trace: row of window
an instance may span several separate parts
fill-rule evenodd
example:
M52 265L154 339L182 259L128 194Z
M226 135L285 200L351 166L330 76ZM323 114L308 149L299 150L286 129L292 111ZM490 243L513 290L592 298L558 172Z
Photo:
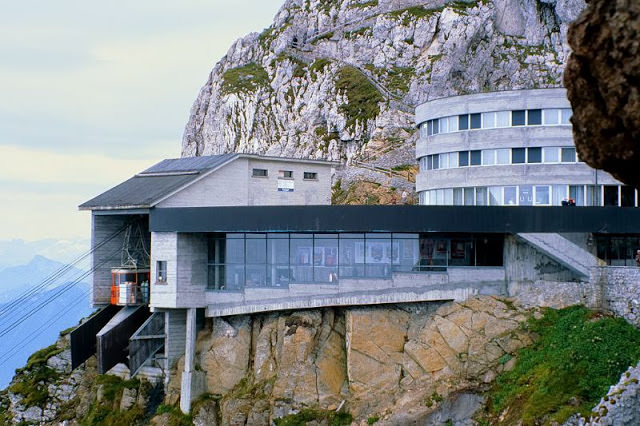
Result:
M460 151L428 155L419 159L420 171L486 165L492 165L551 163L574 163L579 161L574 147L531 147L529 148L512 148Z
M435 205L518 206L558 206L567 204L570 200L578 206L615 206L630 207L639 206L636 191L633 187L616 185L511 185L505 186L451 188L423 191L419 194L420 204L425 205Z
M268 177L268 169L254 168L252 170L252 177ZM294 172L289 170L279 170L278 174L278 178L285 179L294 179ZM317 172L303 172L303 180L317 180Z
M290 283L336 283L341 278L390 278L393 272L411 272L443 270L448 266L502 266L502 237L462 238L453 239L436 237L432 235L385 233L349 234L314 234L260 233L252 234L234 233L230 234L212 234L208 240L207 288L215 290L240 290L246 287L286 287Z
M548 109L537 109L505 111L465 114L445 117L429 120L420 125L421 138L433 135L467 130L501 128L521 126L536 126L543 125L547 126L558 125L570 125L570 119L573 111L569 108L552 108Z

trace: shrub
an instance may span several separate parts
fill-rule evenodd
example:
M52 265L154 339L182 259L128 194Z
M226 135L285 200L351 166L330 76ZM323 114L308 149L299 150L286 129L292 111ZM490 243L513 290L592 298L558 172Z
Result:
M348 103L340 105L340 110L347 116L347 127L354 126L359 121L365 122L376 117L380 111L379 102L385 101L383 97L377 89L358 69L350 66L346 66L341 69L338 74L338 79L336 83L336 87L339 91L343 91L348 99Z
M230 69L224 72L223 77L222 75L223 81L221 88L222 93L226 94L246 92L253 92L262 87L269 87L269 77L266 71L263 67L255 63L250 63L246 65Z

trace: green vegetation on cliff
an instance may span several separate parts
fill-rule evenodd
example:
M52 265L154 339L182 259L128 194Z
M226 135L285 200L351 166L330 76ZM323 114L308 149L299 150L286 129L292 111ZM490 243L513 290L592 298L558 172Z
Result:
M561 423L577 412L587 417L600 398L607 393L609 386L617 382L621 374L631 365L635 365L640 358L640 331L621 318L615 318L577 306L560 310L546 309L543 318L529 321L528 328L540 336L533 346L519 350L515 367L499 376L490 395L486 420L491 424L515 424L521 420L523 425L543 425Z
M250 63L243 66L229 69L223 73L223 82L221 88L222 94L227 94L245 92L253 92L262 87L269 87L269 77L265 69L261 66L255 63Z
M344 93L348 99L348 103L342 104L339 108L347 116L347 127L354 127L359 120L364 125L367 120L374 119L380 112L379 102L385 101L383 97L375 86L356 68L350 66L346 66L340 69L336 83L336 87L339 91Z

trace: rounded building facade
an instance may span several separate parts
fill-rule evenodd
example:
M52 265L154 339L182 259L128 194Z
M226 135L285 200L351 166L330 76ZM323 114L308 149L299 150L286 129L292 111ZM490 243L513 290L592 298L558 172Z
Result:
M638 206L638 193L633 187L625 186L604 171L590 168L577 157L572 137L570 105L564 88L495 92L449 97L426 102L416 108L416 123L421 133L415 150L420 169L415 183L421 205L506 205L549 206L573 203L579 206Z

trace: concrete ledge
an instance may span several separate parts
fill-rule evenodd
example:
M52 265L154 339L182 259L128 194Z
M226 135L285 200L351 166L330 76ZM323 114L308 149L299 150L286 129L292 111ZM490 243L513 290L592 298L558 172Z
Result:
M506 295L506 287L504 281L456 285L448 284L417 288L391 288L380 290L353 292L330 296L322 295L317 295L302 297L291 297L267 300L257 303L212 304L206 308L205 315L211 317L237 315L271 311L303 309L336 306L370 305L379 304L451 300L461 301L478 294L489 295Z

